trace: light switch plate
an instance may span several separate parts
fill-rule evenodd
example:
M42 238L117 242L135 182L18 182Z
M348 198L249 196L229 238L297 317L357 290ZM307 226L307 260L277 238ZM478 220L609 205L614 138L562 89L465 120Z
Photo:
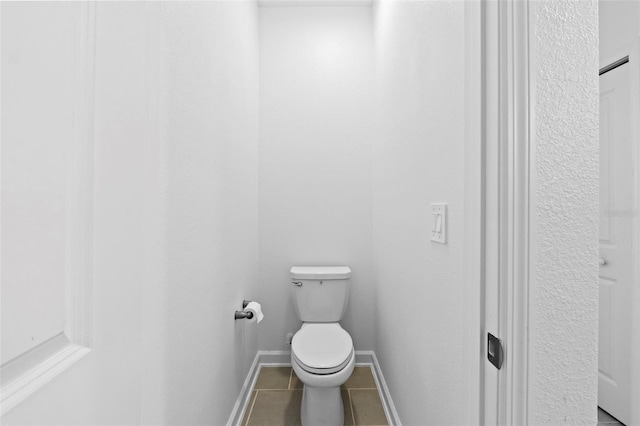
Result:
M432 203L431 206L431 241L439 243L446 244L447 214L447 203Z

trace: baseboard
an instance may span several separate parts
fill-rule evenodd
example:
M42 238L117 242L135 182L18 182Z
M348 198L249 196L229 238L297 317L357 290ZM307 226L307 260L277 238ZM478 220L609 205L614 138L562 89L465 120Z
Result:
M290 351L258 351L258 355L260 356L260 365L275 366L291 366L291 358Z
M390 426L402 426L398 413L394 404L388 387L383 375L381 367L375 354L376 353L370 350L370 355L373 360L374 377L376 380L377 386L379 390L386 416L390 423Z
M251 391L253 388L259 372L260 351L256 355L241 389L232 411L226 424L228 426L240 425L242 421L251 396Z
M260 370L262 366L291 366L291 356L289 351L258 351L237 398L236 402L227 422L227 426L240 426L251 398L251 391L254 386ZM374 351L356 351L356 365L361 366L369 365L372 369L374 378L378 388L385 413L390 423L390 426L402 426L380 366Z

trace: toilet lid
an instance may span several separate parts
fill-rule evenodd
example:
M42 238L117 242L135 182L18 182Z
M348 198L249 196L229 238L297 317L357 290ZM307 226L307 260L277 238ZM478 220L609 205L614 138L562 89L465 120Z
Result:
M353 353L353 343L350 335L337 323L305 323L301 329L294 336L292 342L292 353L301 367L308 371L318 374L330 374L334 372L339 371L349 362Z

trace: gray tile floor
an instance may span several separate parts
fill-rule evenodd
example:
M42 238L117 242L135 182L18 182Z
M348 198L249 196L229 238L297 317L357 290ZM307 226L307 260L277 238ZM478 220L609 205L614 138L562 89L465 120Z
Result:
M598 408L598 426L602 426L623 425L619 421L600 408Z
M262 367L252 393L242 424L244 426L260 425L265 426L288 426L300 425L300 408L303 385L290 367ZM355 425L380 426L388 424L370 367L355 367L351 377L341 388L345 414L345 425ZM598 426L624 425L603 410L598 407Z
M246 426L262 425L279 426L300 425L300 409L303 385L290 367L262 367L252 393L242 424ZM355 367L353 374L341 388L345 418L345 425L355 425L380 426L388 424L372 372L371 368L367 366Z

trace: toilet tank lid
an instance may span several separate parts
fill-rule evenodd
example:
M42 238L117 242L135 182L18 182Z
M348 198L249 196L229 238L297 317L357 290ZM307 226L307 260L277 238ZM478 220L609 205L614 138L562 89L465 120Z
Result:
M312 267L308 266L293 266L290 271L292 279L323 280L332 280L349 279L351 275L351 271L349 267L343 266L321 266L323 267L316 266Z

